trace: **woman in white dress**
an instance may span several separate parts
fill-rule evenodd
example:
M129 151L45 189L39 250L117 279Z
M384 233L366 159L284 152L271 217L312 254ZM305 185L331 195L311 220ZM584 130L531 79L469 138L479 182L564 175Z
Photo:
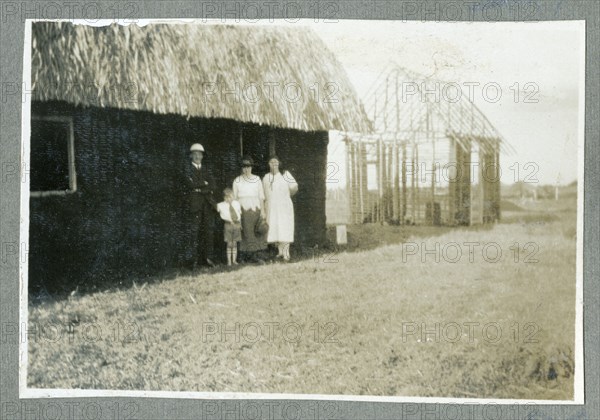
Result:
M251 173L254 163L251 157L246 156L242 160L242 174L233 180L233 186L234 198L239 201L242 209L241 221L242 227L242 240L240 243L240 251L245 259L255 262L260 260L257 254L261 251L267 248L266 238L256 232L256 227L258 222L261 217L264 219L266 215L264 208L265 195L260 177Z
M290 245L294 240L294 213L293 204L291 198L298 190L298 184L289 171L280 171L281 162L276 156L272 156L269 161L270 172L265 175L263 179L263 187L266 199L265 204L267 222L269 226L267 238L267 242L277 244L278 252L277 257L281 257L286 261L290 261Z

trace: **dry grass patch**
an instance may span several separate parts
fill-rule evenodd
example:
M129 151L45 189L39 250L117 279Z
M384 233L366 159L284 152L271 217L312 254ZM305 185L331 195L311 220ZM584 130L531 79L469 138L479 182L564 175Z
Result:
M296 263L253 266L210 275L182 276L148 285L91 294L30 306L30 322L43 326L52 323L65 329L75 321L74 332L55 342L41 340L30 342L28 383L30 387L132 389L190 391L285 392L299 393L548 399L572 399L573 393L575 293L575 243L573 235L574 213L567 213L557 220L503 224L481 230L470 229L442 230L434 237L403 236L402 241L362 251L338 253L324 263L322 259L308 259ZM403 259L408 241L434 249L436 244L476 242L481 244L472 263L466 254L456 263L413 255ZM484 243L498 243L503 255L494 263L483 260L481 250ZM536 262L522 262L530 242L537 244ZM514 243L519 243L519 262L514 261ZM455 324L461 327L458 337ZM422 334L424 328L434 332Z

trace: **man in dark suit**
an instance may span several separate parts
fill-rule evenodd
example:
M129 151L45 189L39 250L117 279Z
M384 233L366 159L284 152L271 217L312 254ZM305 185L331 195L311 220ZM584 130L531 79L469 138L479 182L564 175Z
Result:
M184 193L187 198L190 221L190 246L188 250L188 257L191 253L191 264L194 269L198 265L215 266L213 261L214 255L214 218L216 206L216 202L213 196L216 186L213 178L202 163L205 151L201 144L197 143L191 146L190 151L191 163L186 166L183 177L185 189Z

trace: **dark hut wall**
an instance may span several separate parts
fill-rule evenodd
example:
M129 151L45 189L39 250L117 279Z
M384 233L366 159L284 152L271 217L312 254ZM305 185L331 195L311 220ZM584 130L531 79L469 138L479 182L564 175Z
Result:
M39 116L55 115L72 117L74 126L75 160L78 188L75 193L59 196L32 197L30 201L30 283L52 286L92 281L102 281L103 276L111 277L137 273L150 273L181 261L186 242L183 204L176 183L176 172L188 161L187 148L191 142L202 141L209 150L217 151L213 145L225 149L227 136L238 128L236 124L222 120L208 124L199 119L189 120L175 115L159 116L149 113L109 109L73 107L64 103L32 103L32 115ZM219 174L227 164L228 153L222 153L225 158L214 152L205 159Z
M311 247L325 243L326 239L326 188L328 132L305 132L294 130L278 130L273 133L275 137L275 147L277 155L282 161L285 169L289 170L299 184L299 191L293 199L295 212L295 234L296 248L305 247Z
M180 263L186 247L185 205L177 194L176 173L184 165L189 164L188 146L199 140L208 151L204 162L213 170L219 191L228 186L239 173L240 133L246 153L252 153L261 164L256 172L262 176L266 171L266 157L269 153L269 136L276 138L277 152L287 163L295 164L294 175L300 184L300 192L295 199L297 243L311 244L324 240L325 200L326 133L304 133L292 130L280 130L219 119L186 118L174 115L160 115L144 112L88 107L75 107L62 102L33 102L32 116L69 116L73 118L75 142L75 163L77 175L77 191L71 194L30 198L30 240L29 277L31 286L72 287L79 283L101 282L105 279L143 273L149 274ZM223 249L221 226L218 222L215 238L217 249ZM316 180L322 178L320 186Z

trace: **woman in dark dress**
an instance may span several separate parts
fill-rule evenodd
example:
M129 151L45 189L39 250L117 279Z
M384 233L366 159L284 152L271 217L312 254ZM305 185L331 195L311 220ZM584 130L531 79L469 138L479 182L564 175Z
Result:
M242 209L241 221L242 227L242 240L240 244L240 251L243 259L253 261L260 261L260 255L267 247L266 238L261 234L257 233L256 227L260 219L265 217L264 206L265 197L262 183L260 177L251 173L254 163L251 157L245 156L242 161L242 174L233 181L234 198L239 201Z

